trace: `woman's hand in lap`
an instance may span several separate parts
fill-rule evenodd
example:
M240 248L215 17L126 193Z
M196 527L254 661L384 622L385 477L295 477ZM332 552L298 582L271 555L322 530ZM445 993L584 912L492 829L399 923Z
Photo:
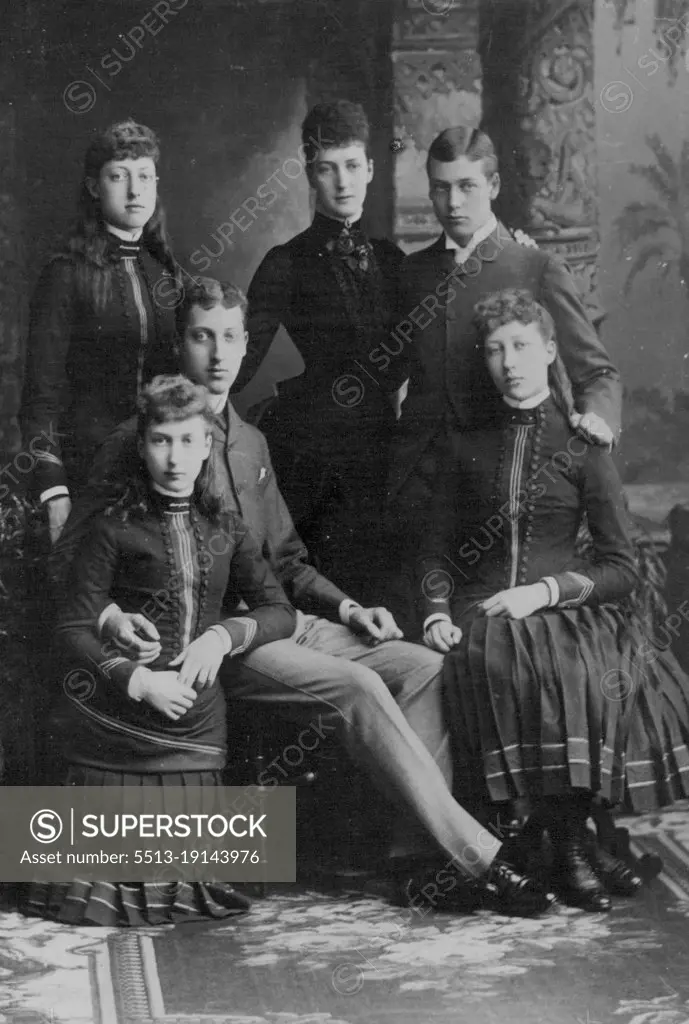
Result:
M197 698L196 692L190 687L181 683L178 672L170 671L155 672L150 670L142 670L144 674L141 686L143 699L173 721L177 720L187 713Z
M457 646L461 642L462 636L462 630L447 620L442 620L432 623L424 633L423 641L426 646L443 654L449 653L453 647Z
M227 651L218 633L213 630L208 630L194 641L176 658L170 663L169 668L178 668L180 682L185 685L194 686L199 691L211 685L214 681Z
M125 650L130 658L141 665L146 665L157 659L161 651L160 637L157 628L143 615L139 613L129 613L113 609L102 624L102 636L113 640L117 645Z
M550 594L548 588L544 583L539 582L531 585L519 586L501 591L481 603L481 608L487 617L495 617L500 616L515 619L521 619L527 617L548 606L550 601Z

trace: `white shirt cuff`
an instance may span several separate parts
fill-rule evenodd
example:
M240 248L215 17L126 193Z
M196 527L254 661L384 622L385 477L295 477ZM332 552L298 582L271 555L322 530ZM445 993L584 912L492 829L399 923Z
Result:
M69 493L68 488L64 485L59 485L47 489L40 493L39 500L42 505L53 498L64 496L69 497Z
M223 645L225 655L232 653L232 639L229 632L222 625L216 624L208 628L207 632L213 632L219 636Z
M143 666L138 666L130 677L128 685L128 694L131 699L137 702L143 701L143 685L146 674L149 671Z
M554 607L558 605L560 598L560 593L559 586L556 579L553 577L543 577L539 582L543 583L547 586L550 596L548 607Z
M439 612L430 615L424 620L423 627L424 634L435 622L444 621L452 624L452 619L448 614Z
M97 622L97 632L100 639L105 622L109 618L113 611L120 611L119 605L113 602L104 609L99 616Z
M341 623L346 626L350 626L350 619L351 613L354 608L363 607L352 599L346 598L339 604L338 615Z

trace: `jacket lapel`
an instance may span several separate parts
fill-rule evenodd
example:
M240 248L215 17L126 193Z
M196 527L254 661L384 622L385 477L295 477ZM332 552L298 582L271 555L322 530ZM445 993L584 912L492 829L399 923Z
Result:
M228 401L228 427L226 449L227 464L235 494L239 513L249 527L258 543L262 545L265 534L266 507L261 497L264 493L264 482L268 477L269 466L263 464L265 460L261 454L257 439L262 436L244 422Z
M511 235L499 221L494 231L481 242L463 264L455 265L454 298L448 303L445 338L443 376L450 404L454 411L460 424L466 421L470 408L487 400L492 392L492 386L486 390L489 382L484 369L483 352L478 350L476 332L472 324L475 304L493 289L495 280L494 268L503 250L514 243Z

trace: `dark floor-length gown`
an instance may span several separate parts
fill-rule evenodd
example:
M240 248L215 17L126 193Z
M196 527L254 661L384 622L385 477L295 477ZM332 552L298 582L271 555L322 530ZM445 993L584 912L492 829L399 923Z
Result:
M452 436L447 462L439 478L420 577L425 615L446 611L463 631L462 643L448 656L446 693L458 773L465 792L473 778L476 800L487 797L496 802L527 798L533 801L579 789L589 790L614 805L626 799L634 810L655 808L689 795L689 682L673 657L654 648L630 613L627 603L638 576L627 527L622 487L611 455L576 436L551 396L534 409L519 409L502 402L490 424ZM550 579L553 605L523 619L485 616L478 605L501 590ZM590 556L577 555L577 536L584 515L593 540Z

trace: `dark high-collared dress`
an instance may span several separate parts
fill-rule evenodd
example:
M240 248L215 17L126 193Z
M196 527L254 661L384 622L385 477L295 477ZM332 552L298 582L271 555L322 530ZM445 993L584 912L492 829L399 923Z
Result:
M152 706L129 697L128 686L136 665L97 636L96 623L101 612L114 601L125 611L144 613L158 628L162 650L149 669L162 671L195 639L215 623L228 632L232 643L231 657L239 656L263 644L292 635L296 615L242 520L230 513L213 523L200 512L195 503L151 493L144 509L123 517L103 514L95 520L90 537L82 543L74 564L72 583L65 596L57 630L62 689L56 732L70 767L65 784L95 786L218 786L226 759L226 712L223 691L217 682L200 692L192 707L178 720L173 722ZM70 923L157 924L197 916L221 917L248 909L249 901L230 887L181 882L162 894L160 885L144 883L76 883L60 886L34 886L27 909ZM227 619L221 610L228 590L241 595L250 610Z
M140 243L125 242L108 232L104 258L111 284L101 309L96 309L92 300L81 295L76 283L84 260L76 254L57 255L42 271L31 303L24 388L20 417L24 447L36 458L31 483L37 495L56 487L73 488L82 484L95 451L111 430L136 411L136 401L142 387L157 374L176 372L174 303L170 301L175 267L171 261Z
M359 221L348 227L317 213L311 227L285 244L272 249L264 258L249 287L249 349L236 389L250 380L264 358L280 324L286 328L306 364L302 374L279 385L279 396L260 422L267 437L281 489L298 530L320 570L359 598L362 579L371 575L387 465L389 445L395 423L387 379L381 380L371 355L387 337L396 304L397 272L402 259L402 251L386 240L368 240Z
M442 463L447 431L466 428L495 403L495 390L486 370L473 319L475 305L490 294L509 287L528 290L553 316L559 353L572 384L574 402L579 412L594 412L601 416L616 435L620 428L622 391L619 375L589 319L572 274L560 260L538 248L520 244L501 223L461 265L456 265L454 252L446 250L444 235L427 248L407 256L400 271L399 318L387 367L380 372L390 378L390 386L409 378L409 388L392 451L389 484L391 530L409 538L408 550L415 551L432 495L430 484L438 462Z
M491 425L452 434L449 462L437 478L425 558L421 561L420 581L425 615L446 611L464 632L460 645L446 657L446 692L460 774L464 780L477 777L493 801L556 795L582 787L616 804L627 797L636 811L661 806L689 793L689 682L673 658L655 650L623 607L636 584L636 566L628 534L621 481L609 454L575 436L552 397L533 410L515 410L500 402ZM545 579L553 581L554 605L524 619L485 616L478 605L500 591ZM577 554L576 541L584 514L593 542L586 558Z

